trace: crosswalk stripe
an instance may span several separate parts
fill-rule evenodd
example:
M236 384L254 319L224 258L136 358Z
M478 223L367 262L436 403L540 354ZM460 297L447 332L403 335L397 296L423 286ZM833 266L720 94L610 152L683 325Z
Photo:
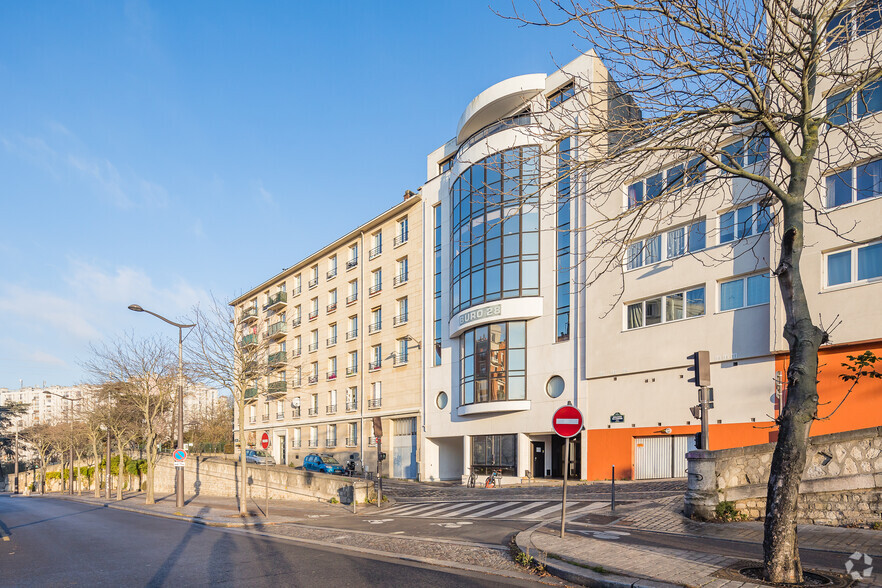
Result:
M486 508L489 504L485 502L481 502L476 504L470 505L463 508L452 511L444 514L445 517L452 516L460 516L464 513L482 508Z
M427 510L429 511L420 512L418 516L422 517L426 517L447 516L447 511L453 509L458 509L464 505L461 503L452 503L454 504L449 504L433 509ZM444 513L443 515L440 513Z
M518 502L507 502L492 507L487 509L465 515L465 518L470 518L479 517L489 513L494 512L503 508L518 504Z
M549 504L548 502L531 502L511 511L504 512L496 515L490 518L509 518L526 511L538 507Z
M392 509L386 512L386 514L396 515L413 514L425 510L430 510L437 507L439 503L424 504L412 505L401 507L397 507L397 509Z
M593 502L588 505L573 511L570 514L568 511L568 516L573 514L573 516L606 508L610 506L610 502Z
M527 519L542 518L557 511L560 511L561 507L560 503L554 505L536 512L533 512L527 515L520 517L522 519Z

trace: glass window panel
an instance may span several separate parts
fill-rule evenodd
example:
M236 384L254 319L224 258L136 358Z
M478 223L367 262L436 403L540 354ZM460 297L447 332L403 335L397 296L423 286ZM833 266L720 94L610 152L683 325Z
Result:
M827 98L826 104L828 121L832 125L843 125L851 120L851 106L850 102L847 98L851 92L847 90L833 95Z
M828 50L838 47L846 43L849 35L848 34L851 24L851 14L850 10L846 10L832 17L828 23L826 31L827 45Z
M630 208L638 205L643 202L643 191L644 185L642 181L641 182L637 182L628 186L628 207Z
M501 168L501 158L500 154L495 154L485 159L486 179L486 184L489 186L499 186L501 183L501 176L500 172Z
M520 287L520 271L518 262L508 263L504 264L503 273L503 291L517 291Z
M473 301L482 299L484 294L484 270L478 270L473 273L471 277L471 292Z
M738 224L737 229L737 236L739 239L753 234L753 225L754 221L753 214L753 206L746 206L737 210L737 220Z
M539 265L538 261L524 261L522 264L522 287L525 289L535 289L539 287Z
M501 290L501 270L499 265L495 265L486 267L486 291L488 299L492 293L498 294Z
M667 170L667 185L669 192L677 191L682 188L684 177L684 164L680 164L672 167Z
M773 216L771 207L761 206L757 205L756 232L761 233L768 231L772 225L773 221Z
M565 312L557 315L557 336L558 340L563 340L569 337L569 312Z
M882 160L877 160L857 167L856 173L857 187L857 200L861 200L876 197L882 194Z
M487 239L498 237L501 233L501 225L502 213L500 209L487 210L485 229Z
M686 317L688 318L705 315L705 291L703 287L686 292Z
M480 379L475 379L475 401L479 403L486 402L490 401L489 390L489 380L485 378Z
M474 382L470 380L463 383L463 404L470 404L474 403Z
M526 398L526 392L525 377L521 376L509 376L508 381L508 399L513 400L521 400Z
M645 325L653 325L661 323L662 319L662 309L661 298L655 298L657 299L648 300L644 303L645 307Z
M655 263L661 260L661 235L657 235L647 239L645 242L645 252L644 257L646 265L653 263Z
M569 225L565 225L566 228L558 230L556 234L557 238L557 249L560 250L568 249L570 246L570 238Z
M769 150L769 140L768 136L751 137L747 144L747 161L748 165L755 164L767 159Z
M826 177L827 197L827 207L834 207L852 202L851 181L851 170L846 171L831 175Z
M507 359L508 365L508 369L512 371L524 371L526 368L526 351L523 349L513 349L508 351L508 355Z
M493 261L498 261L501 256L501 239L497 238L487 240L486 245L486 258L488 262Z
M876 278L882 276L882 243L878 243L868 246L859 248L857 258L858 265L857 272L857 279L862 280Z
M665 296L666 304L666 321L680 320L680 319L684 318L684 305L683 307L684 297L683 293L678 293Z
M480 267L483 263L484 246L483 242L478 242L468 250L463 252L462 259L462 267L467 269L473 267Z
M470 356L474 354L474 331L467 331L464 338L464 356Z
M503 224L503 235L511 235L519 233L520 229L520 216L517 208L507 208L505 211L505 218Z
M471 228L469 236L472 242L478 242L484 238L485 225L484 224L484 215L479 216L471 220Z
M524 255L538 255L539 251L539 234L534 232L535 233L526 233L522 234L522 246Z
M524 321L508 322L508 341L510 348L514 349L517 348L526 348L526 324Z
M641 303L628 305L627 310L627 328L631 329L643 326L643 304Z
M744 287L743 280L739 279L733 281L725 282L720 285L720 310L723 311L744 307Z
M706 247L706 238L705 221L703 220L690 225L688 235L688 250L691 252L699 251Z
M643 242L641 241L632 244L628 247L626 259L628 269L635 269L642 266L643 256Z
M743 166L743 141L738 141L722 148L723 153L722 163L727 166L737 169Z
M648 200L659 197L661 195L664 188L663 175L660 173L650 177L646 181L646 199Z
M471 297L470 279L466 276L460 281L460 299L462 304L468 304Z
M569 307L570 294L569 289L569 284L568 283L557 286L557 308L561 309Z
M866 0L860 7L856 16L857 35L862 35L873 31L879 29L882 24L882 14L879 13L881 8L879 0Z
M508 235L504 237L503 250L503 258L519 257L520 253L520 235L516 234L514 235Z
M735 239L735 213L733 211L722 214L720 218L720 243L724 243L732 241Z
M747 295L747 306L769 303L770 295L770 287L768 275L761 275L748 277L746 281Z
M539 230L539 214L538 207L525 205L522 215L523 223L523 231L527 232Z
M698 158L694 158L688 162L686 172L686 179L687 185L694 185L704 181L706 161L700 157Z
M832 286L840 284L851 282L851 251L845 251L839 253L828 255L827 260L827 282L828 286Z
M668 232L667 235L667 258L672 258L680 256L685 253L685 228L682 227Z

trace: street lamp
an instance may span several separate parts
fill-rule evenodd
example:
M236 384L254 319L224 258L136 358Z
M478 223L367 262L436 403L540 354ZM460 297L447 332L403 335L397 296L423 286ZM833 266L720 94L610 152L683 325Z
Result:
M178 422L178 441L177 445L179 449L183 449L184 441L183 406L183 374L182 347L183 337L182 332L184 328L191 328L196 326L196 324L182 324L176 323L160 315L145 309L136 304L128 305L128 309L137 312L145 312L179 329L179 355L178 378L177 404ZM176 472L176 507L181 508L184 506L184 468L175 468Z
M69 458L70 464L68 486L68 493L73 496L73 473L75 465L74 464L74 449L72 410L73 402L81 400L83 398L75 398L55 393L47 390L43 390L43 394L56 396L69 401L68 408L68 418L70 430L70 447ZM63 475L63 466L62 468L62 477Z

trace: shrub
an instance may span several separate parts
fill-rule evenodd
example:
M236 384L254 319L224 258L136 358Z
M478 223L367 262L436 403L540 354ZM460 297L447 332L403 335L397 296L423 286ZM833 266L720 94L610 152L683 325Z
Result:
M746 515L741 513L737 509L734 502L730 501L720 501L715 508L716 519L726 522L741 521L748 519Z

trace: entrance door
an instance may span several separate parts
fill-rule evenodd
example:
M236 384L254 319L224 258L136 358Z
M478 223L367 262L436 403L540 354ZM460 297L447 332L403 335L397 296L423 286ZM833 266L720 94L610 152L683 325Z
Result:
M545 442L533 441L532 446L533 461L532 466L532 476L535 478L541 478L545 477Z
M581 475L581 434L570 438L568 479L579 479ZM551 473L552 477L563 477L564 459L564 438L553 434L552 439L552 460Z
M414 479L417 477L416 450L417 441L416 430L416 417L411 418L393 420L394 430L392 452L392 478Z
M286 436L282 435L277 437L279 448L279 459L278 464L283 465L287 465L287 447Z

